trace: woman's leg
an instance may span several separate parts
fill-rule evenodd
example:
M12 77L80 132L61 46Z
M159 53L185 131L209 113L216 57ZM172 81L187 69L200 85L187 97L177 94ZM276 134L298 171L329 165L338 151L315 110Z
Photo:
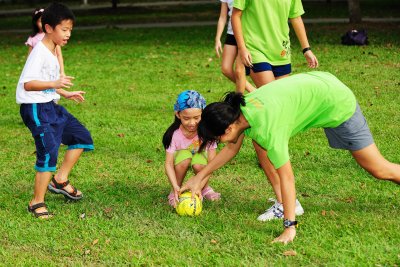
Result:
M266 84L275 80L275 79L274 75L272 71L266 71L258 72L256 73L251 70L250 72L250 76L252 79L256 87L258 88Z
M362 149L355 151L351 151L352 155L360 166L362 167L377 179L388 180L398 184L400 184L400 165L390 162L383 157L378 149L374 143Z
M237 47L233 45L227 45L225 44L223 48L222 58L221 69L223 74L229 79L233 82L236 82L234 70L233 68L235 60L237 53Z
M267 152L255 142L253 140L253 145L255 149L259 162L261 166L271 185L276 196L277 202L282 203L281 189L280 184L280 178L276 170L272 164L267 156Z

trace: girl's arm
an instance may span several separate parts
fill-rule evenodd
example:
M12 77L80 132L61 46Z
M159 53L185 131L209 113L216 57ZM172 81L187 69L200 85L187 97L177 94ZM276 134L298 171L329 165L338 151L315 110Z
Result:
M212 172L218 169L224 165L232 159L239 151L243 142L244 134L241 134L236 143L229 143L216 155L214 159L209 162L201 171L191 178L181 187L180 192L186 191L187 190L191 191L193 196L196 195L201 196L201 192L202 186L207 182L209 177Z
M217 57L219 58L221 53L222 53L222 45L220 40L226 24L227 19L228 7L227 3L221 3L221 7L219 19L217 25L217 30L215 38L215 49Z
M281 189L283 205L284 213L284 219L287 219L291 221L295 221L295 208L296 196L295 183L294 176L290 161L289 161L277 170L280 178ZM296 235L296 229L294 225L290 227L285 229L279 237L275 238L273 242L281 242L285 244L289 242L293 241Z
M232 18L232 25L235 38L237 43L238 49L238 55L240 55L240 57L244 65L251 67L252 65L252 60L251 56L246 47L243 35L241 23L242 10L237 9L233 7Z
M57 57L60 67L60 74L61 76L65 76L64 65L62 53L61 48L58 44L56 47L56 51Z
M305 27L303 22L301 16L295 18L291 18L290 21L297 37L301 46L302 49L308 48L310 47L306 33ZM318 61L316 57L311 50L307 50L304 54L310 68L314 68L318 67Z
M173 153L170 153L166 152L165 168L165 172L174 191L176 203L178 203L178 200L180 187L177 183L177 182L174 165L174 157Z

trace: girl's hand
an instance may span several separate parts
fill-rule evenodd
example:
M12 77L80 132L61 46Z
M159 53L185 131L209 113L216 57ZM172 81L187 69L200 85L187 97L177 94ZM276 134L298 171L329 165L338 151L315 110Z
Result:
M222 45L220 40L216 40L215 45L215 49L217 57L220 58L220 54L221 55L223 50L222 49Z
M180 187L177 185L173 187L174 193L175 202L174 204L174 208L176 208L177 204L178 202L179 204L179 199Z
M288 227L290 228L285 228L285 229L281 235L273 240L272 243L276 243L277 242L281 243L286 244L293 241L296 235L296 228L294 227Z
M242 48L244 49L239 49L239 53L242 63L246 66L251 68L253 66L252 64L252 60L251 55L246 48Z
M67 99L73 100L78 103L86 101L85 100L83 95L86 93L83 91L72 91L74 92L65 91L64 95L63 96Z
M71 76L60 75L60 79L56 81L54 86L56 89L69 88L73 85L71 81L75 78Z
M308 66L311 68L317 68L319 65L318 61L316 57L311 50L309 50L305 52L304 55L308 63Z

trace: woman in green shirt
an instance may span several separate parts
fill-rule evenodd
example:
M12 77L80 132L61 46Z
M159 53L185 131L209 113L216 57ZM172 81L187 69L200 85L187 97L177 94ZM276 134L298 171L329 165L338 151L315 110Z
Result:
M322 72L311 72L299 74L268 84L245 96L239 93L231 93L227 95L224 101L210 104L203 111L198 131L203 146L215 141L227 144L221 151L203 170L193 177L181 188L181 193L185 190L191 190L193 194L200 195L202 182L207 179L208 175L225 164L239 152L244 136L248 136L265 149L269 159L276 170L280 180L284 212L284 232L273 241L286 243L294 240L296 234L295 205L296 198L294 177L289 157L288 144L291 137L310 128L324 128L330 147L349 150L359 165L372 174L375 178L389 180L400 185L400 165L389 162L381 155L374 142L366 122L351 90L330 73Z

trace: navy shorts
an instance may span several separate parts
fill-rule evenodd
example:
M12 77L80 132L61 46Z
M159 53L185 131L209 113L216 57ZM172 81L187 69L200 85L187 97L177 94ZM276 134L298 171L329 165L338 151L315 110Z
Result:
M357 103L355 111L351 118L341 124L337 127L333 128L324 128L325 133L328 139L330 147L338 149L344 149L352 151L356 151L364 148L374 143L374 141L371 133L365 118L362 113L358 103Z
M235 38L234 35L230 34L227 34L226 36L225 43L223 44L228 45L237 46L237 43Z
M259 63L255 63L251 69L254 73L256 73L266 71L272 71L274 75L274 77L278 77L286 75L291 73L291 64L282 65L276 66L274 66L266 62L261 62ZM250 68L246 66L246 75L249 75L250 73Z
M35 169L39 172L55 171L58 157L58 150L61 143L67 145L69 149L84 149L84 151L89 151L94 150L93 141L89 132L82 124L63 107L52 102L45 103L21 104L20 108L20 112L23 122L30 130L35 141L36 149L36 162Z

